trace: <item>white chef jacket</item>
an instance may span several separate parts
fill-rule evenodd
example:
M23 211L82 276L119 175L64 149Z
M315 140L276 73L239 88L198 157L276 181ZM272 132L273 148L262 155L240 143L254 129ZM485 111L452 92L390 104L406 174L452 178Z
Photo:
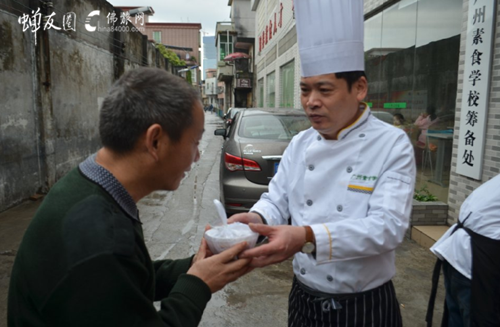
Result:
M459 221L464 222L464 226L479 234L492 239L500 240L500 175L497 176L483 184L470 194L461 206ZM463 275L471 280L472 258L470 236L464 229L458 229L454 234L455 224L431 247L431 251L442 260L445 260ZM467 220L464 219L470 214Z
M366 291L377 287L390 280L395 275L395 249L402 241L409 224L416 172L413 146L404 131L381 121L372 115L368 106L362 106L363 113L356 122L339 132L338 140L326 140L315 130L311 128L294 137L284 153L277 173L269 184L269 189L251 209L263 215L270 225L286 224L289 216L294 226L311 226L316 239L316 256L300 253L295 254L293 265L294 273L301 282L314 289L329 293L350 293Z

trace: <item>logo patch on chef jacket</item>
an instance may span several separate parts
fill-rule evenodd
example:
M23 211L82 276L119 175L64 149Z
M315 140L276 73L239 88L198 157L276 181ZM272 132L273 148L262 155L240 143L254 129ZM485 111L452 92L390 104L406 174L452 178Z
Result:
M377 179L377 176L369 176L365 175L353 174L351 178L350 182L348 186L348 190L351 191L359 193L368 194L372 194L373 192L375 183Z

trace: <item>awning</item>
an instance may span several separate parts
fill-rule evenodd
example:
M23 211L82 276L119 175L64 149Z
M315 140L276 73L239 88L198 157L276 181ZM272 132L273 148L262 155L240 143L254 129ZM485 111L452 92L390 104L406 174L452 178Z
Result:
M247 59L251 57L248 54L240 52L236 52L228 55L224 58L224 61L232 61L240 59Z

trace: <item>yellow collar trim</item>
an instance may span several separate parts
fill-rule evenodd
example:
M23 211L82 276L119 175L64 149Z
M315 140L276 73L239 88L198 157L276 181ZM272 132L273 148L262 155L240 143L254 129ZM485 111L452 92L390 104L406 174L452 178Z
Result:
M351 128L355 126L361 119L364 115L363 115L366 110L367 107L368 109L368 104L365 102L361 102L360 104L360 108L358 108L363 110L363 111L359 116L353 123L346 127L340 130L337 135L337 140L340 139L340 136L342 132Z

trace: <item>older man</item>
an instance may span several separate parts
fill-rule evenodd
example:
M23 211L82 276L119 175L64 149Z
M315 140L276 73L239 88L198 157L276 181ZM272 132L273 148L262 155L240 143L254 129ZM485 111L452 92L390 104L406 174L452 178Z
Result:
M248 259L232 260L246 245L240 244L218 255L208 256L204 240L196 256L180 260L165 260L152 262L144 242L141 223L136 204L143 197L156 190L176 190L192 163L200 158L198 146L204 130L204 115L197 91L179 78L159 69L139 68L123 75L112 88L103 103L100 115L99 129L103 147L62 178L50 191L32 221L20 246L12 272L8 303L8 326L104 326L197 326L211 294L248 271ZM161 310L156 310L152 301L161 301Z

